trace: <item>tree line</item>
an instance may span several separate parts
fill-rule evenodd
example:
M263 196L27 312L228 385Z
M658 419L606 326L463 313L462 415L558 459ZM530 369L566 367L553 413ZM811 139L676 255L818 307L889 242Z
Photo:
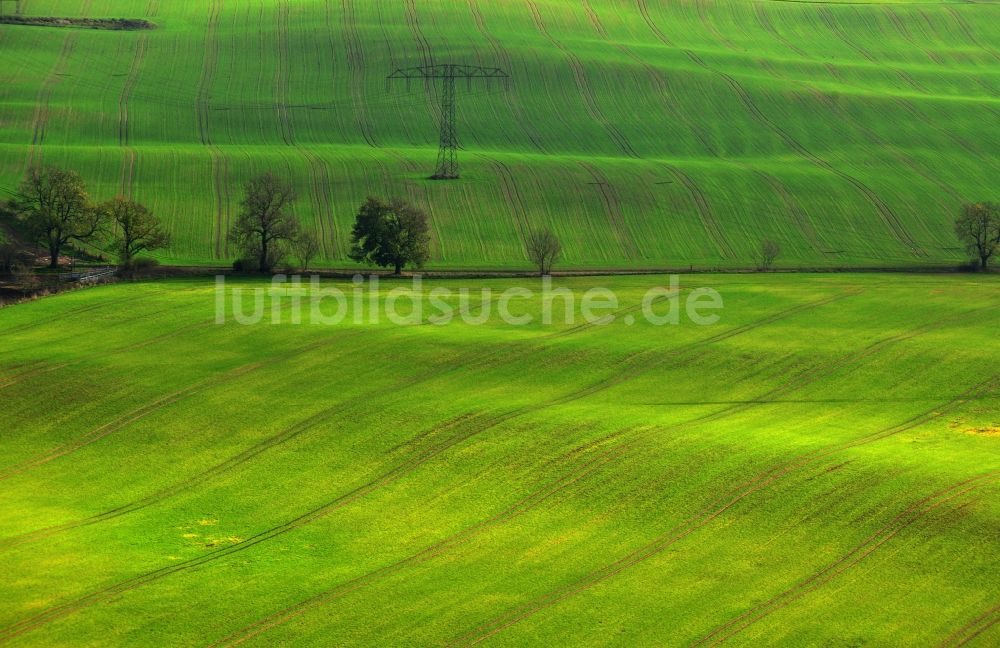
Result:
M31 168L10 203L30 241L48 250L50 268L58 268L61 253L69 245L82 245L115 253L123 268L133 268L140 254L164 248L170 244L170 236L160 219L144 205L121 195L102 202L93 202L81 177L75 172L50 166ZM299 269L306 271L321 251L320 243L312 232L303 228L290 209L298 196L290 182L268 171L246 182L238 216L227 236L239 255L234 265L236 270L270 272L295 258ZM430 229L426 213L405 200L370 197L358 208L351 232L350 258L361 263L392 269L398 276L406 266L421 268L430 257ZM1000 250L1000 205L989 202L964 204L954 222L955 233L979 268L985 269ZM563 251L558 237L546 227L524 233L525 254L541 275L549 274ZM774 240L764 239L757 252L758 270L771 269L781 250ZM7 243L0 252L0 259L10 271L11 259L17 256Z

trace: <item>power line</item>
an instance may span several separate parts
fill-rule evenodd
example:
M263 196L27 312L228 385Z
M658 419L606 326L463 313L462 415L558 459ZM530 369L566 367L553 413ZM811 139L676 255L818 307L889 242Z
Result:
M456 98L456 79L463 78L467 80L467 87L471 92L473 79L485 79L488 88L493 80L499 80L506 88L509 84L510 76L498 68L494 68L448 63L444 64L397 69L387 77L387 88L393 80L405 80L409 91L412 79L441 79L439 149L436 169L431 178L442 180L459 178L457 155Z

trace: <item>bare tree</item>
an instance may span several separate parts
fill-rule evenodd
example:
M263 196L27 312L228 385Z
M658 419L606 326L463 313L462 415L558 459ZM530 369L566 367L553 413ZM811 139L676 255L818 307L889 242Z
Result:
M309 231L302 231L295 239L292 243L294 253L300 264L300 270L305 273L308 269L312 260L317 256L320 250L319 241L313 232Z
M141 252L162 248L169 244L170 237L156 216L141 204L120 196L99 205L98 210L103 212L108 219L117 226L118 231L114 244L114 248L118 255L121 263L126 266L130 265L137 254Z
M771 239L763 239L758 250L758 269L763 270L768 270L772 268L775 260L779 256L781 251L778 243Z
M257 258L259 271L268 272L280 261L279 255L281 243L294 241L299 232L299 223L287 210L296 197L295 191L288 182L275 176L270 171L249 181L245 189L245 196L241 203L242 209L230 233L230 239L242 249Z
M82 179L77 173L52 167L30 169L27 177L21 184L14 200L15 209L25 221L28 230L39 244L47 247L50 257L49 267L57 268L61 249L71 241L86 243L96 238L101 232L105 216L91 204Z
M534 265L538 267L540 276L544 276L551 273L552 267L559 258L561 251L561 245L556 235L548 228L542 228L531 231L528 235L526 241L526 250L529 258Z
M988 266L990 258L1000 250L1000 205L989 202L965 204L955 222L955 230L960 240L966 247L969 253L976 256L980 263L981 268L985 270Z

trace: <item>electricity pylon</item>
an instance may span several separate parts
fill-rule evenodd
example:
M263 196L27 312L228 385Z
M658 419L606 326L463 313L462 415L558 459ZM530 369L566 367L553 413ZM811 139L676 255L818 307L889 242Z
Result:
M448 63L443 64L397 69L387 77L387 86L391 81L401 79L406 80L408 90L412 79L441 79L440 109L441 113L438 160L435 172L430 178L440 180L457 179L459 175L457 156L456 104L456 79L465 78L470 91L473 79L486 79L487 87L495 80L499 80L506 87L509 83L510 76L501 69Z

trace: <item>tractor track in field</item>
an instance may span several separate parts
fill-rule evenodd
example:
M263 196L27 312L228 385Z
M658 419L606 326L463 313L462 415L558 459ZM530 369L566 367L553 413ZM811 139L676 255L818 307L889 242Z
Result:
M531 226L526 216L527 212L526 204L520 191L513 173L506 163L498 159L482 154L476 153L477 157L484 160L491 165L500 181L499 186L506 204L511 207L521 241L525 243Z
M161 0L149 0L145 12L146 17L153 18L157 16L159 12Z
M83 355L71 362L66 362L43 366L14 375L0 381L0 390L30 379L87 361L106 358L109 356L139 349L177 336L188 332L207 327L214 323L214 319L209 321L188 325L173 331L104 351ZM172 311L168 309L141 316L146 317ZM134 323L137 318L130 318L129 323Z
M776 134L789 147L803 157L817 166L833 174L856 188L875 209L897 240L909 249L914 256L927 256L927 252L919 246L906 230L895 211L884 201L864 182L852 175L835 167L822 158L814 154L780 126L766 116L753 99L747 90L731 75L715 70L693 52L685 51L691 60L705 69L718 75L724 79L738 96L749 113L756 121Z
M666 112L668 119L680 121L695 136L710 155L717 157L718 153L700 126L688 118L672 101L667 80L661 71L647 62L626 46L609 39L608 34L599 17L590 4L589 0L585 0L584 7L595 30L603 40L617 49L643 68L659 94L663 99L663 106L670 106ZM674 166L662 165L683 185L690 195L699 217L706 232L722 258L735 258L735 252L732 246L703 193L692 179Z
M634 148L625 135L615 124L611 122L603 112L599 105L581 60L563 43L550 34L534 0L525 0L530 10L535 27L544 38L563 53L573 73L574 79L584 101L588 114L603 127L611 139L626 157L637 159L642 157Z
M677 167L664 163L663 167L679 182L689 194L696 208L703 226L722 258L735 258L736 254L723 229L716 218L714 211L705 194L693 179Z
M160 490L148 496L89 517L7 538L0 539L0 551L65 531L115 518L144 508L190 488L243 463L269 449L293 438L319 423L350 407L340 404L310 416L278 434L263 440L251 448L197 475ZM449 364L401 382L392 388L397 390L414 386L461 368L477 368L502 356L506 359L519 358L530 354L532 350L518 352L500 351L485 351L462 364ZM590 328L595 325L588 322L554 334L539 337L542 341L562 337ZM616 311L622 313L638 310L641 304ZM384 389L376 389L365 396L374 396L384 393ZM468 314L473 308L459 309L459 315ZM430 433L426 432L411 440L409 444ZM420 325L432 325L434 321L426 320ZM5 478L0 472L0 482Z
M483 533L497 526L511 521L537 508L553 497L565 493L576 484L621 456L632 445L626 442L597 453L551 483L523 497L497 514L462 529L407 557L340 583L305 600L271 614L211 644L211 648L238 645L309 611L399 572L405 568L425 562L463 545ZM610 435L594 443L603 444L616 435Z
M753 3L753 8L755 17L761 28L779 42L796 54L804 58L811 58L808 54L779 32L771 20L764 5L760 3Z
M962 480L912 503L890 521L840 557L803 580L763 603L758 604L727 622L718 626L692 643L691 646L716 646L735 636L747 628L773 613L788 606L804 596L819 589L861 562L907 528L920 521L939 508L959 498L1000 478L1000 470Z
M407 24L412 35L423 65L423 66L434 66L434 58L432 48L421 28L414 0L404 0L405 13Z
M129 105L136 86L139 80L139 75L148 50L148 37L145 33L137 36L135 49L123 87L119 96L118 109L118 144L123 150L123 162L120 177L120 194L128 198L133 195L137 154L136 150L130 146L131 132Z
M51 70L42 83L36 98L35 110L32 121L32 139L27 162L27 168L32 168L37 165L36 155L40 156L39 149L44 143L50 112L50 103L54 90L64 79L66 75L65 69L75 49L77 34L71 33L66 36L59 54Z
M239 378L258 370L282 363L306 353L317 350L342 341L343 337L334 337L313 342L285 353L242 365L206 378L188 386L161 396L114 419L93 429L79 437L49 451L0 470L0 482L60 458L92 444L155 412L190 396Z
M835 37L850 49L870 63L888 70L894 74L905 84L909 86L915 91L927 95L927 90L923 87L905 70L887 64L878 60L878 58L858 43L841 27L832 11L826 6L817 9L817 14L823 23Z
M937 65L945 65L945 62L935 53L922 46L914 37L905 23L896 12L896 8L886 5L881 8L883 13L899 34L908 44L922 53L933 63ZM926 20L926 16L920 11L922 18Z
M944 9L952 18L959 29L969 42L996 60L1000 62L1000 54L995 50L982 43L974 34L970 26L961 15L958 10L950 6L945 6Z
M780 199L784 205L786 210L792 217L798 229L816 252L821 253L831 248L823 242L817 232L811 219L805 211L800 203L783 183L776 176L755 168L754 173L763 180Z
M297 141L293 120L288 107L290 103L289 93L290 89L289 16L290 7L287 0L283 0L277 6L276 32L277 36L277 64L275 74L275 95L277 99L276 113L281 137L285 146L292 147L307 164L309 171L309 192L319 231L319 241L323 254L327 254L329 240L337 248L337 241L333 213L333 200L330 194L331 183L329 170L325 162L320 156Z
M479 0L467 0L469 8L480 35L488 42L500 67L510 74L514 75L514 64L509 52L499 39L494 36L487 26L479 4ZM504 97L520 129L538 152L546 155L551 152L545 144L538 130L527 116L524 106L519 100L517 94L506 92Z
M700 22L708 34L727 49L737 52L742 51L720 31L711 19L709 15L705 0L695 0L695 4Z
M997 604L987 610L950 635L943 641L939 644L940 648L958 648L967 644L1000 622L1000 604Z
M148 37L145 33L137 37L134 53L118 100L118 145L126 148L130 142L130 120L129 105L136 86L139 80L139 76L148 50Z
M285 146L295 146L295 138L292 120L288 107L289 103L289 85L290 67L288 39L289 7L288 0L278 0L276 7L277 64L275 71L275 95L277 100L276 113L280 135Z
M58 316L60 319L93 311L103 309L109 306L115 306L135 301L138 301L170 293L172 291L164 290L148 292L141 295L106 300L84 305L61 312ZM0 329L0 339L7 335L10 335L42 326L53 323L51 320L41 319L6 329Z
M611 578L632 567L662 553L666 549L706 526L745 499L788 475L814 464L822 459L843 451L889 438L940 417L969 399L995 390L1000 384L1000 373L965 390L951 400L912 417L903 422L854 439L804 453L764 471L716 500L699 513L635 550L581 578L493 618L449 642L451 646L477 644L539 612Z
M573 402L622 383L663 363L648 363L644 350L628 355L617 363L615 373L586 387L540 403L524 405L504 412L483 415L457 432L362 484L288 521L258 533L242 541L191 559L135 576L49 608L0 630L0 641L12 639L91 606L175 573L203 565L242 551L311 523L383 487L393 483L452 447L514 418L550 407ZM689 343L675 350L670 359L676 360L681 352L695 352L702 347L763 327L780 320L852 296L858 292L843 292L818 300L797 305L701 340Z
M210 154L215 202L215 258L223 258L227 245L226 239L230 220L229 171L229 159L213 141L210 124L211 118L211 92L217 71L219 54L218 29L223 8L223 0L211 0L205 38L205 54L201 73L196 92L196 111L200 143L208 148Z
M715 69L690 50L680 50L698 66L723 78L740 99L746 109L756 121L779 137L791 149L817 166L833 174L852 185L863 194L872 205L898 241L910 249L915 256L927 256L926 252L915 242L903 226L898 216L874 191L858 178L838 169L806 148L790 134L764 114L743 85L730 75ZM674 47L672 43L655 24L650 16L644 0L637 0L641 14L650 30L662 44Z
M484 528L506 521L520 514L508 515L508 511L516 511L523 508L523 502L545 500L563 487L554 490L551 486L528 496L503 513L469 527L410 556L339 584L307 599L270 615L211 645L237 645L308 611L362 588L383 577L396 573L406 567L436 557L461 544L458 540L464 541ZM860 350L821 366L807 370L795 378L749 402L732 405L716 412L639 433L636 437L605 451L593 460L603 463L620 458L636 446L644 436L680 429L721 419L748 408L771 402L776 398L801 389L815 382L897 343L913 338L960 318L964 320L970 313L965 313L932 322L913 330L875 342ZM557 484L571 478L571 484L584 479L595 470L586 465L579 470L558 480ZM605 443L619 433L595 441L591 446ZM987 310L983 308L971 312Z
M600 170L588 163L580 162L580 166L590 175L601 195L608 221L615 238L625 258L629 260L633 260L645 257L638 248L625 220L621 207L621 199L614 187Z
M372 147L377 147L378 145L372 133L365 95L364 86L365 59L360 37L357 28L353 0L342 0L341 4L343 16L342 24L343 28L351 96L355 123L365 142Z

